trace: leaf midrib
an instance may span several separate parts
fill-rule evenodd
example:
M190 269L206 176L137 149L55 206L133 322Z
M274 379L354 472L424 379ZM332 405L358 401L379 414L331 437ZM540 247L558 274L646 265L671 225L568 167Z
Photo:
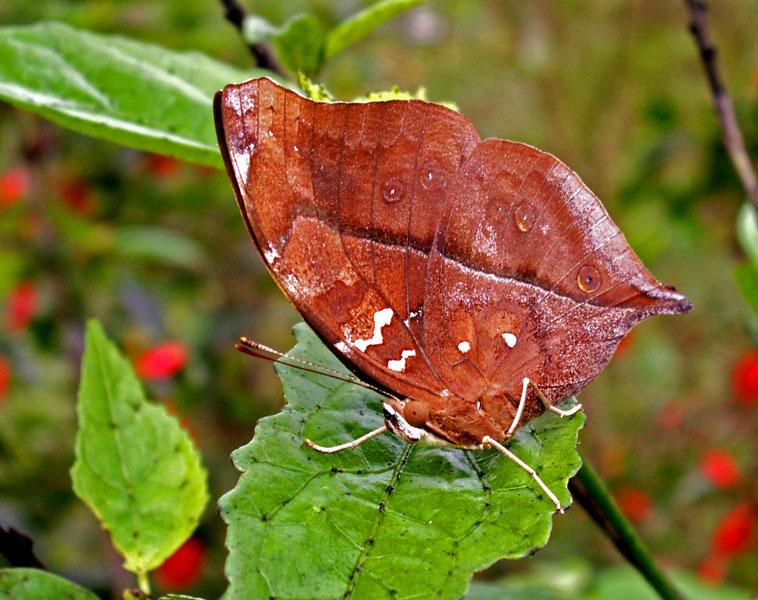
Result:
M113 378L108 366L108 360L102 355L108 351L107 347L102 346L98 343L95 347L98 366L103 374L103 378L110 421L115 426L112 430L116 442L116 446L119 459L119 465L125 482L127 486L126 499L135 532L139 532L138 511L136 510L135 499L133 492L134 484L130 479L126 471L121 438L119 434L119 427L116 423L113 409L115 393L112 389L112 382ZM134 539L137 549L136 553L140 558L144 558L144 550L141 536L137 535Z
M357 583L357 574L363 572L362 568L370 552L370 549L374 547L374 542L376 534L384 517L387 501L395 489L401 473L407 462L410 455L414 448L413 444L406 444L400 456L394 469L389 483L386 487L382 498L378 504L376 514L369 537L364 544L363 548L349 577L349 585L343 597L346 600L353 598L353 592Z

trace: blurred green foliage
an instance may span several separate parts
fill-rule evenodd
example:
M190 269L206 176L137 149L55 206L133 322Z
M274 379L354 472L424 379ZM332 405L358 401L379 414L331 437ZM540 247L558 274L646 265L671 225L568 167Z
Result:
M598 194L650 270L685 293L696 307L689 316L644 323L632 333L631 340L581 398L589 419L580 441L612 488L634 487L651 500L638 526L662 563L695 571L709 553L710 537L720 518L742 499L758 499L758 406L735 402L730 383L735 360L755 344L756 318L737 290L732 270L744 260L736 244L735 217L744 197L721 145L718 126L680 2L590 1L520 2L441 0L424 4L331 59L320 76L336 96L346 99L397 84L406 90L426 86L430 100L453 100L484 135L525 141L561 157ZM217 498L234 486L238 476L227 457L249 439L257 419L279 409L281 389L265 361L252 362L234 352L232 343L243 334L283 350L293 344L288 330L297 318L261 265L248 238L224 173L145 154L67 131L5 103L0 106L0 174L21 166L29 181L17 202L0 204L0 309L6 315L18 282L31 282L36 293L27 327L0 326L0 355L11 367L11 380L0 405L0 521L30 534L45 565L103 594L129 585L95 520L73 495L67 469L73 461L74 409L85 318L96 315L132 359L164 340L180 340L190 351L189 365L174 377L147 382L149 395L169 404L194 432L210 475L211 496ZM214 1L43 0L0 4L1 24L25 24L49 18L102 33L117 33L180 50L198 50L245 70L254 66L245 45ZM715 1L709 15L722 66L753 158L758 156L758 13L750 0ZM552 542L531 560L497 564L484 577L516 573L579 553L595 569L618 560L613 550L578 509L556 520ZM313 14L326 32L368 4L355 0L327 1L284 0L246 5L278 27L300 11ZM209 598L223 591L224 529L216 514L206 514L199 533L211 549L206 576L191 592ZM704 449L728 449L741 469L740 484L727 490L712 485L697 468ZM727 564L726 579L758 590L756 545Z

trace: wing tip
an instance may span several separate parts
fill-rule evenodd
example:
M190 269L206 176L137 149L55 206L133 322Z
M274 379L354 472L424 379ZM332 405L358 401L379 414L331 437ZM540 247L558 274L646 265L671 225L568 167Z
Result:
M649 314L670 314L674 315L688 313L693 307L692 302L682 294L677 291L673 286L662 285L647 292L645 295L653 301L653 305L650 310Z

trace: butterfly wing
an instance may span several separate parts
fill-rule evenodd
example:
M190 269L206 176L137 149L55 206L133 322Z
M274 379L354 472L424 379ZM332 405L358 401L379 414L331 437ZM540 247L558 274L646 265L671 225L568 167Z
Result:
M485 434L500 438L512 420L524 377L531 379L552 403L584 388L607 363L621 337L638 321L653 314L686 312L691 307L686 298L656 280L642 265L599 201L572 171L551 155L525 145L499 140L481 140L469 120L454 111L427 102L315 103L283 88L266 78L226 87L214 101L220 145L247 227L274 279L308 322L350 368L399 394L425 401L431 410L426 426L452 441L477 444ZM541 412L541 405L532 396L524 420Z
M484 410L509 425L526 376L535 383L553 404L585 387L608 362L618 342L634 324L649 315L686 312L692 305L680 294L656 280L638 259L596 196L583 184L577 175L553 156L526 145L491 138L478 144L461 168L458 179L451 190L429 262L425 331L438 342L429 349L432 366L453 391L471 401L481 400ZM530 412L542 412L537 401L531 403Z
M437 401L444 386L426 354L423 305L428 262L448 188L454 180L463 160L480 139L470 122L454 111L423 101L398 101L363 103L317 103L304 98L264 78L226 87L214 100L219 141L246 225L266 264L280 287L307 321L353 369L400 394Z

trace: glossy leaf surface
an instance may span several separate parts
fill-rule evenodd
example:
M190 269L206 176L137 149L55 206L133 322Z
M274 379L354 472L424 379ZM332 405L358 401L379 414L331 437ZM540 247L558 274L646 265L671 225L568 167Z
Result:
M48 22L31 25L0 28L0 98L41 115L69 128L113 142L216 167L221 166L212 121L209 117L213 93L231 81L241 81L252 76L273 75L263 70L241 70L197 52L180 52L114 35L103 35L75 29L60 23Z

